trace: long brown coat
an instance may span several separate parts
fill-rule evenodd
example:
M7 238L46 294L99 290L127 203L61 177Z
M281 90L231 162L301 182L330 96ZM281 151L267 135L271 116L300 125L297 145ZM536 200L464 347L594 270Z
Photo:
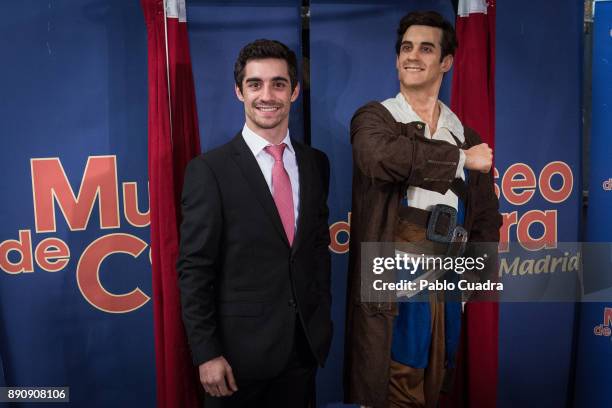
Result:
M459 153L459 148L444 141L426 139L424 135L425 124L417 121L406 124L397 122L384 106L376 102L370 102L356 111L351 122L351 139L353 150L353 173L351 229L346 320L344 380L345 402L386 408L393 321L397 313L397 303L383 301L375 302L363 302L360 297L360 248L362 242L392 242L399 204L409 185L445 194L455 176ZM492 175L469 171L468 192L464 224L472 242L497 242L502 219L498 209L498 200L494 192ZM466 148L482 143L479 136L471 129L465 127Z

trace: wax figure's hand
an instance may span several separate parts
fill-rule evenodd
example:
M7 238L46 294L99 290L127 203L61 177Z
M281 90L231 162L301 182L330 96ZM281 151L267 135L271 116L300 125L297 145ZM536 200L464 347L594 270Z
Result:
M206 392L215 397L220 397L229 396L238 390L231 367L223 356L221 356L201 364L199 367L199 373L200 381Z
M474 170L479 171L483 173L488 173L492 165L492 161L493 153L492 149L486 143L482 143L465 150L464 150L466 157L464 167L470 170Z

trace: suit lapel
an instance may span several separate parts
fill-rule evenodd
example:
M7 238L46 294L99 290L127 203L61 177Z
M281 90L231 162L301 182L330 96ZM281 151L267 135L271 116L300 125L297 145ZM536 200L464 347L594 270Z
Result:
M263 208L277 231L281 236L287 245L289 245L278 211L265 179L257 162L251 151L244 140L240 131L232 141L232 145L234 152L232 158L241 170L241 171L253 193L253 195Z
M295 252L303 240L303 233L307 224L306 209L312 192L311 179L313 173L313 169L311 169L311 161L307 159L307 156L303 145L292 140L292 145L296 155L296 160L298 168L300 186L299 191L298 219L296 224L297 228L292 247L292 253L296 253Z

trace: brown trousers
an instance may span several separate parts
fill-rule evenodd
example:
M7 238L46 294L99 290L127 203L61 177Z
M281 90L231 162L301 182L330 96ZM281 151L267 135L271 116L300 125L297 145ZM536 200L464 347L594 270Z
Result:
M388 403L389 408L410 408L415 407L436 408L444 380L445 374L445 330L444 299L443 292L437 292L429 291L429 302L431 310L431 330L432 334L429 352L428 364L426 368L414 368L391 360ZM400 234L395 233L397 238L401 234L401 239L413 242L425 240L425 230L416 226L404 224Z

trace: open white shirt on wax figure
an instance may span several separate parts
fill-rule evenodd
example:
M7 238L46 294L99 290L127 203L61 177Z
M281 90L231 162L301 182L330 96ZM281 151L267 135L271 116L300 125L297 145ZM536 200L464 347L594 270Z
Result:
M264 151L264 148L272 144L265 139L254 132L245 124L242 131L242 137L253 154L262 172L271 193L273 193L272 178L272 171L274 163L274 158L269 154ZM295 226L297 230L297 223L299 211L299 175L295 152L289 136L289 130L284 139L278 144L285 143L286 147L283 152L283 164L288 174L291 183Z
M445 104L438 100L440 111L436 132L432 136L429 127L418 115L412 108L401 93L398 93L396 97L385 100L382 104L392 115L397 122L408 123L417 121L425 123L425 137L430 139L446 141L456 146L457 144L451 133L464 144L465 139L463 126L457 117ZM425 210L430 210L437 204L446 204L458 210L458 198L456 194L450 190L443 194L417 187L409 186L407 193L408 205ZM455 177L465 179L463 170L466 157L464 152L460 150L459 161Z

